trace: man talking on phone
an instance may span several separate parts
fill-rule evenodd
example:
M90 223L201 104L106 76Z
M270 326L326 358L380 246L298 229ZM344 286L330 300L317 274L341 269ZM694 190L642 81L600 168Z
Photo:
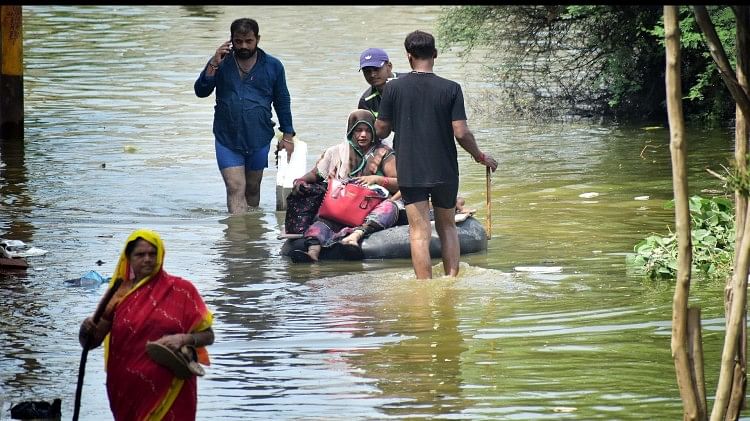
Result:
M285 77L285 71L281 62L258 47L260 37L258 24L254 19L240 18L231 23L230 30L231 38L219 46L200 74L194 85L195 94L200 98L208 97L216 89L216 101L213 125L217 162L226 187L228 212L233 215L245 213L249 207L258 207L260 199L260 186L264 169L268 166L268 156L274 135L275 123L272 119L271 105L275 110L282 136L276 146L276 151L285 149L289 160L294 150L293 138L295 134L292 123L291 100Z

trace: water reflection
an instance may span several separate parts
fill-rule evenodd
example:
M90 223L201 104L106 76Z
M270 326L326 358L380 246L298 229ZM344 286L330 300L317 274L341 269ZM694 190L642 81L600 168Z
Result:
M187 14L186 16L196 18L212 18L214 19L223 13L220 7L212 6L202 6L191 5L187 6L180 6Z
M31 223L22 217L30 211L32 204L27 188L27 172L25 163L23 139L0 139L0 215L7 216L0 219L0 238L18 240L28 243L32 241L33 229Z
M394 401L380 407L385 414L392 416L419 416L430 418L437 415L460 414L471 403L460 393L464 381L461 370L462 353L470 349L464 343L457 314L458 291L451 286L456 280L439 279L431 282L407 282L400 288L389 289L382 297L377 297L381 302L376 306L371 303L364 303L363 313L372 321L373 335L397 334L403 338L400 342L371 350L365 350L348 358L354 366L360 368L372 378L384 397ZM350 306L358 303L349 301Z
M245 215L228 217L219 222L226 225L224 241L217 243L215 247L220 254L220 260L226 267L221 271L227 275L217 281L222 286L217 289L219 296L211 301L215 309L215 317L228 325L222 339L242 339L246 340L258 332L266 331L277 322L275 312L263 310L260 302L268 290L275 290L280 286L271 279L262 276L264 265L268 265L271 258L269 251L258 239L271 232L264 220L264 214L259 211L251 211Z

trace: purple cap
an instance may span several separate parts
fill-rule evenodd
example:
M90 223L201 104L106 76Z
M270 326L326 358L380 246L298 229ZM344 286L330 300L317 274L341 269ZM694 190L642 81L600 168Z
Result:
M367 48L360 56L360 70L365 67L382 67L385 63L389 61L388 54L384 50L377 48Z

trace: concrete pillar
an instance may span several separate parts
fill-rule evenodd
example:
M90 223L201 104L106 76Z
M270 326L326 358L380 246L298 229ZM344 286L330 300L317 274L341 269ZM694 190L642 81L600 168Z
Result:
M23 43L22 20L22 5L0 5L0 142L23 139L24 106L23 101Z

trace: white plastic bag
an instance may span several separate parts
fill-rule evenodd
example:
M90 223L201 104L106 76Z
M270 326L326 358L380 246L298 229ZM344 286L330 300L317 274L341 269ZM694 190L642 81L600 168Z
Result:
M294 138L294 151L288 163L286 149L282 149L278 152L277 173L276 200L276 211L286 211L286 199L293 187L293 181L298 178L304 175L307 171L306 163L307 159L307 144L300 140Z
M294 151L288 163L287 160L287 153L285 149L281 149L278 154L277 185L286 188L292 188L294 179L301 177L307 170L306 166L307 148L307 144L300 140L294 138Z

